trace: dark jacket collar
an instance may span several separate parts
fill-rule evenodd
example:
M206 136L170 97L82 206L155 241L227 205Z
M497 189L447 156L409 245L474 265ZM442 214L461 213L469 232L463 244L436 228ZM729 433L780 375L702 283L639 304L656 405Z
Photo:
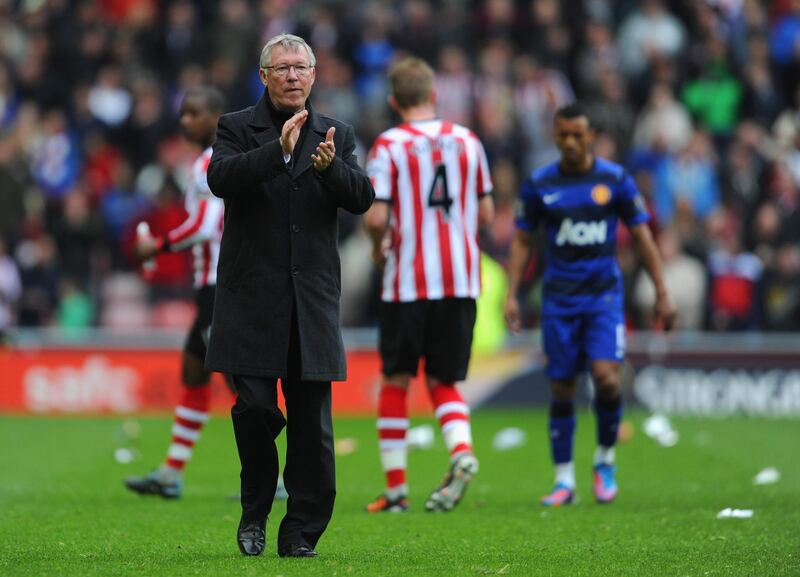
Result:
M268 95L266 88L261 97L252 109L248 123L252 127L256 129L268 129L277 130L272 121L267 101ZM306 108L309 112L309 117L307 121L311 130L324 135L328 127L322 120L319 114L315 112L309 98L306 102Z
M310 112L306 123L310 130L301 140L299 150L295 149L293 156L293 167L291 171L295 177L312 166L311 155L315 152L317 145L324 140L329 126L324 120L322 116L315 112L309 100L306 101L306 109ZM266 88L260 99L252 109L248 123L253 130L252 136L259 147L281 136L273 122L266 100L268 96Z

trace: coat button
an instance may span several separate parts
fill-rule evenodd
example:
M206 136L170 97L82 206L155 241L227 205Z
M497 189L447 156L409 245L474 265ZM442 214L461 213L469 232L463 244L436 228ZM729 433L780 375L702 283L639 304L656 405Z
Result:
M298 267L294 266L291 269L291 273L293 276L297 276L299 274L299 270Z
M295 233L299 233L300 231L300 226L296 224L293 224L291 227L292 232Z
M299 188L297 184L292 184L292 190L295 191L299 190Z

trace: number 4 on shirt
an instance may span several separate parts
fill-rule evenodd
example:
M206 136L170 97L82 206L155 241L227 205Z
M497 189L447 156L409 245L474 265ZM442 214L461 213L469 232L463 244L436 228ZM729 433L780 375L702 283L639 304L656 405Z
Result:
M444 164L439 164L436 169L428 197L428 206L432 208L441 207L446 217L448 214L453 201L449 194L446 168Z

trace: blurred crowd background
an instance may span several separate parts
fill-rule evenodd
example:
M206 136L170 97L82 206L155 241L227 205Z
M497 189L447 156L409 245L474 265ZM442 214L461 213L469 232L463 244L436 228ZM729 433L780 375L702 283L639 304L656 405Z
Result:
M436 67L440 116L471 126L485 142L494 177L497 220L481 241L486 252L484 274L497 318L502 315L502 269L513 232L513 206L520 182L531 169L558 157L549 133L554 110L576 99L586 105L598 130L596 153L628 166L652 209L653 225L682 328L693 330L800 330L800 0L498 0L318 1L266 0L0 0L0 332L11 326L112 327L187 326L192 313L189 255L161 256L153 283L144 283L130 256L136 222L146 220L158 235L184 220L182 192L195 151L179 137L176 112L186 88L208 82L224 90L229 111L251 105L262 95L256 63L264 42L276 33L291 32L305 37L317 53L317 77L311 100L316 109L356 126L362 162L374 137L395 121L387 105L385 71L397 57L416 54ZM349 326L375 325L378 278L369 261L369 245L358 218L342 215L340 234L344 273L343 320ZM632 328L648 328L652 293L623 234L619 256L626 280L628 321ZM528 269L527 282L533 287L542 265L538 258ZM528 326L536 325L535 307L529 307Z

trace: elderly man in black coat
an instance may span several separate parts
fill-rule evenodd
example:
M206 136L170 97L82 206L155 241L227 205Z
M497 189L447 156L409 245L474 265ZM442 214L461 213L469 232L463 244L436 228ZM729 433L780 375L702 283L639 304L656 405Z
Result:
M345 355L339 325L340 267L337 245L337 212L340 207L356 215L366 212L375 194L364 171L356 163L353 127L316 113L307 100L315 78L315 56L304 39L284 33L269 40L261 53L260 76L266 90L256 105L221 117L207 178L212 192L225 200L225 222L218 268L218 285L205 368L231 374L239 397L231 413L241 465L241 499L243 511L236 539L244 555L261 555L265 545L265 529L278 477L278 456L274 439L287 425L287 449L284 477L289 496L286 513L278 531L278 552L280 556L313 557L317 542L331 518L335 494L334 455L331 410L331 381L346 379ZM286 418L278 407L277 385L279 378L286 403Z

